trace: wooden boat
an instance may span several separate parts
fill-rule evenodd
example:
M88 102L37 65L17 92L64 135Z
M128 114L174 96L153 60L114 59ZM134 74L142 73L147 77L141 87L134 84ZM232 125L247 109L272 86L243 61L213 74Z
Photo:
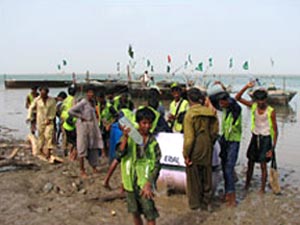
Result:
M156 88L160 91L162 100L168 100L172 99L171 90L171 86L172 82L164 81L157 82L155 86L150 87L143 85L141 81L132 81L112 80L89 80L88 82L80 83L76 84L77 89L80 91L85 91L88 86L93 86L97 93L98 92L104 92L105 94L112 93L116 95L126 92L130 92L129 93L132 97L133 98L146 99L148 95L149 97L149 92L151 88ZM184 83L179 85L184 88L185 87Z
M277 88L273 85L272 85L267 88L268 94L268 103L272 105L288 105L289 103L292 99L297 93L296 91L291 91ZM251 91L247 94L249 94L252 99L253 92L254 91Z
M4 80L5 88L9 89L10 88L28 88L45 86L50 87L66 87L72 84L72 81L66 80L23 80L9 79Z

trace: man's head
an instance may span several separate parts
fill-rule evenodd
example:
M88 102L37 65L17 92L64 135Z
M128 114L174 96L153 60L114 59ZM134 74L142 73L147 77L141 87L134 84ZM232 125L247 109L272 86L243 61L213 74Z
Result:
M105 101L105 94L102 92L97 93L97 94L96 98L97 96L97 101L101 103L104 103Z
M254 90L253 97L254 100L257 104L258 108L263 109L265 109L267 106L267 102L268 94L266 90L264 89L259 89L255 91Z
M73 85L72 85L68 87L68 93L70 96L74 96L76 93L76 87Z
M148 106L152 107L153 109L157 110L158 106L159 106L159 102L158 98L157 98L151 97L153 98L149 98L148 101Z
M38 86L35 86L31 88L31 93L36 94L38 90Z
M225 92L225 91L223 92L218 95L218 100L219 98L218 102L220 107L223 108L228 108L230 103L229 101L230 97L231 96L227 93L229 92Z
M67 98L67 95L65 91L61 91L61 93L60 91L56 98L57 101L62 101Z
M175 83L171 85L171 92L173 97L175 101L178 101L181 97L181 92L182 90L180 86L176 83Z
M199 104L199 102L202 106L203 105L205 101L205 94L201 92L198 88L192 88L188 90L187 95L189 102L193 104Z
M120 100L120 102L125 103L129 102L128 101L128 93L122 93Z
M49 89L47 86L44 86L40 87L39 91L40 89L40 94L42 98L47 98L48 97Z
M139 109L136 113L136 120L139 125L139 130L141 134L148 134L152 126L152 122L153 122L155 118L155 114L152 111L152 110L146 107Z
M94 87L92 86L90 86L87 88L86 95L88 101L92 101L94 98L95 92L94 91Z

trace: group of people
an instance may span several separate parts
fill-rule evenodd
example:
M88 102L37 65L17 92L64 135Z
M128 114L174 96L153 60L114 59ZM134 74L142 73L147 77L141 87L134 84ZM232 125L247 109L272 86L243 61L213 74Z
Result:
M212 190L212 163L213 147L218 140L221 147L220 157L224 180L225 192L224 199L228 206L236 206L235 181L235 172L234 168L237 161L242 133L242 110L239 102L251 108L251 127L252 137L247 151L248 167L245 189L249 188L255 162L260 163L262 172L261 187L260 192L265 192L267 176L267 163L272 157L278 136L275 110L267 104L267 91L262 89L255 90L252 102L242 98L243 93L249 88L253 87L255 83L249 82L233 99L225 89L213 96L208 96L197 88L191 88L184 94L181 87L175 82L171 87L173 100L170 104L167 114L160 100L160 92L156 88L150 89L146 105L135 108L127 92L116 96L95 92L92 86L86 89L86 96L80 100L74 97L77 89L73 86L68 88L68 94L61 99L59 105L53 97L48 96L49 89L41 86L39 96L34 89L27 99L28 116L27 120L31 122L31 131L35 133L35 120L37 127L38 145L41 152L45 149L45 154L48 158L54 148L54 131L62 128L63 140L68 144L68 151L71 159L79 159L81 177L88 177L84 165L85 157L93 168L93 172L97 172L100 155L108 155L110 166L104 181L104 186L110 188L109 180L117 166L121 165L122 186L127 194L128 211L133 214L134 224L143 224L141 214L145 216L148 224L155 224L155 220L159 215L153 199L155 185L160 169L161 150L154 136L160 132L182 132L184 137L183 156L186 164L187 190L188 201L190 209L198 209L211 210ZM134 128L142 138L142 144L136 142L131 133ZM117 122L124 117L132 123L132 127L122 126ZM217 109L222 111L222 125L219 132L219 121L217 115ZM55 116L59 117L59 127L55 129ZM67 144L62 146L67 150Z

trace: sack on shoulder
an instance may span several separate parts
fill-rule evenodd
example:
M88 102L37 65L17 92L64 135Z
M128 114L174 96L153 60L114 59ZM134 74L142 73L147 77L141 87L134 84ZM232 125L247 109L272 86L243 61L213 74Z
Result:
M279 181L280 177L277 168L275 156L275 152L272 153L274 153L271 164L269 176L269 182L271 187L274 194L280 194L281 190L280 184Z

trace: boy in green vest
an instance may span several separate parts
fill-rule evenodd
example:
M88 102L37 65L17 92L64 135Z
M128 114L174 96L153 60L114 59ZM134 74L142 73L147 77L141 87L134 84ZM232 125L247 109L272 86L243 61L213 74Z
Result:
M235 181L235 174L234 170L238 156L239 150L242 131L241 108L235 99L231 98L229 94L224 91L218 95L218 101L219 105L223 112L222 119L221 136L220 141L221 150L220 155L222 162L222 167L224 180L225 192L225 201L229 207L236 206Z
M156 219L159 215L153 199L154 197L153 188L158 177L160 169L160 164L161 152L158 144L154 137L150 132L155 115L150 109L145 107L146 108L139 109L136 113L136 121L139 127L138 132L143 136L143 145L140 146L134 142L132 138L129 137L129 129L123 127L123 136L119 145L117 153L118 157L121 158L121 170L123 187L127 194L128 211L133 214L134 225L143 225L141 214L144 214L148 225L154 225Z
M262 172L261 185L260 193L264 193L267 177L267 164L271 159L276 145L278 133L277 126L275 110L270 106L267 103L268 94L266 90L260 89L254 91L253 96L254 101L249 101L242 98L243 93L249 88L253 87L255 83L250 81L246 86L241 89L239 93L237 93L236 98L238 101L251 108L251 127L252 137L248 149L247 153L248 163L248 167L245 188L247 190L249 189L254 167L255 162L260 163Z
M168 120L170 127L173 132L182 132L183 130L183 125L182 127L183 120L182 118L184 114L187 110L189 106L189 105L188 101L181 97L182 90L181 87L176 83L175 83L171 85L171 89L172 95L174 99L170 104L168 118Z

